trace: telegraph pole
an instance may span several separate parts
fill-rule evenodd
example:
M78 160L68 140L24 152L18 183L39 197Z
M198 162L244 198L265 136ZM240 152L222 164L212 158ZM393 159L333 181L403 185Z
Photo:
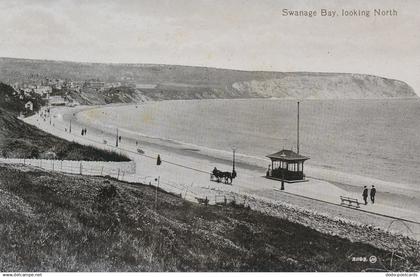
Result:
M281 185L281 190L284 190L285 189L284 184L284 180L285 178L284 173L287 168L287 164L286 163L286 168L282 167L284 166L284 158L287 156L283 153L280 155L282 159L281 162L281 167L280 165L282 174Z
M297 152L299 155L299 106L300 102L298 100L297 105Z
M157 177L159 178L155 178L155 182L156 180L157 182L155 197L155 210L157 211L158 195L158 191L160 183L160 176Z
M47 94L48 100L48 105L49 119L49 123L51 126L51 104L50 95L49 93Z
M236 148L232 148L233 152L233 171L235 171L235 156Z
M72 122L70 118L69 132L70 134L71 132L71 122Z

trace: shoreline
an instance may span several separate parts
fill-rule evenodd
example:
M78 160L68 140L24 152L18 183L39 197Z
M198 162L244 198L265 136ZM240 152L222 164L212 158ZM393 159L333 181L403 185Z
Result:
M88 135L84 138L75 130L87 127L87 125L72 119L72 125L75 131L71 134L65 133L64 129L72 115L83 110L103 107L99 106L92 106L75 108L53 108L55 126L50 126L47 122L39 124L35 122L36 116L25 120L27 122L53 134L65 137L69 140L73 140L83 144L89 144L124 152L137 162L136 174L147 177L160 175L167 183L190 184L185 194L189 191L197 195L221 193L262 196L276 202L281 201L294 206L305 207L318 213L326 213L332 218L339 218L343 217L362 224L372 224L386 230L390 219L365 215L364 211L399 217L409 220L420 221L416 212L420 211L420 206L417 200L403 194L399 196L397 203L391 193L387 193L387 197L381 199L382 204L363 206L359 212L345 207L335 206L328 207L322 204L322 200L336 205L340 203L338 195L350 195L360 199L359 191L360 185L354 186L309 178L309 182L299 184L287 185L287 191L292 195L283 194L272 190L280 183L261 177L265 176L265 167L243 163L239 159L236 165L240 176L231 186L209 182L209 173L215 164L219 168L227 170L231 167L231 153L227 156L223 156L223 151L217 155L212 155L199 149L188 147L182 144L160 139L143 138L139 143L146 154L140 155L135 150L135 139L124 136L121 145L117 148L112 145L115 140L115 134L109 134L95 127L88 127ZM163 165L159 169L154 165L158 153L162 156ZM404 226L393 227L405 233ZM102 139L106 139L110 143L101 146ZM414 225L411 229L420 231L420 226ZM195 201L194 197L190 196L191 201ZM299 198L309 197L313 200ZM385 193L381 188L381 196ZM314 203L319 199L321 203ZM340 180L340 176L334 176ZM61 130L58 134L57 129Z
M165 150L188 157L201 158L210 161L216 161L228 165L232 163L232 152L191 143L169 138L163 138L142 133L122 127L113 126L113 128L118 128L119 132L129 139L133 142L137 140L148 146ZM353 173L331 169L327 166L321 166L305 165L306 173L307 177L324 181L344 186L362 188L361 183L365 183L369 186L374 185L387 189L383 192L400 194L402 191L408 196L415 196L420 199L420 186L410 183L401 183L393 181L386 181L377 177L359 175ZM82 115L83 112L94 110L98 110L124 106L140 106L145 104L112 104L107 105L87 106L76 112L75 118L81 125L90 127L100 131L109 130L110 126L106 126L99 120L91 121L86 115ZM269 162L267 158L241 153L236 153L236 163L247 169L258 171L266 171ZM146 106L149 103L155 104L163 101L168 102L181 100L163 100L161 101L155 101L145 102ZM222 101L225 99L204 99L211 101ZM235 101L240 101L246 99L235 99ZM292 101L289 99L283 99L286 101ZM199 101L197 100L185 100L188 101ZM334 101L335 99L329 99Z

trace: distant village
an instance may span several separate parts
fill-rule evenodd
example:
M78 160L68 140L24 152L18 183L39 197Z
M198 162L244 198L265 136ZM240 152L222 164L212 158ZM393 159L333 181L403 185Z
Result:
M26 100L35 96L44 100L48 104L52 106L65 106L74 107L80 105L72 96L72 94L80 94L87 91L102 92L114 88L122 87L135 89L148 88L153 88L157 85L142 84L138 84L130 80L130 78L124 78L120 81L110 82L105 82L98 79L93 79L81 81L77 81L65 79L43 78L29 78L24 81L15 82L10 84L15 91L15 96L22 100ZM25 104L25 109L28 111L33 111L34 107L34 102L29 100Z

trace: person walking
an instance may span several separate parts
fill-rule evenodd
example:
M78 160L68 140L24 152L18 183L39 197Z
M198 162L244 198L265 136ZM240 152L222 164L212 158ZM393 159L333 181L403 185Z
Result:
M367 205L368 201L367 203L368 194L368 190L367 186L364 186L363 194L362 194L364 202L365 202L365 205Z
M272 173L271 175L271 165L268 165L268 169L266 173L266 177L271 177Z
M373 205L375 201L376 189L374 185L372 185L372 187L370 191L370 198Z

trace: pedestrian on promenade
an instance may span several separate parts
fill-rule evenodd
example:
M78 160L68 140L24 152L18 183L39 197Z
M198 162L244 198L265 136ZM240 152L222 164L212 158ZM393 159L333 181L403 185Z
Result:
M367 186L364 186L363 194L362 194L364 202L365 202L365 205L367 205L368 201L367 203L368 194L368 190Z
M372 202L372 205L375 201L376 189L374 185L373 184L370 192L370 198Z
M272 175L271 165L268 165L268 169L266 173L266 177L271 177Z

